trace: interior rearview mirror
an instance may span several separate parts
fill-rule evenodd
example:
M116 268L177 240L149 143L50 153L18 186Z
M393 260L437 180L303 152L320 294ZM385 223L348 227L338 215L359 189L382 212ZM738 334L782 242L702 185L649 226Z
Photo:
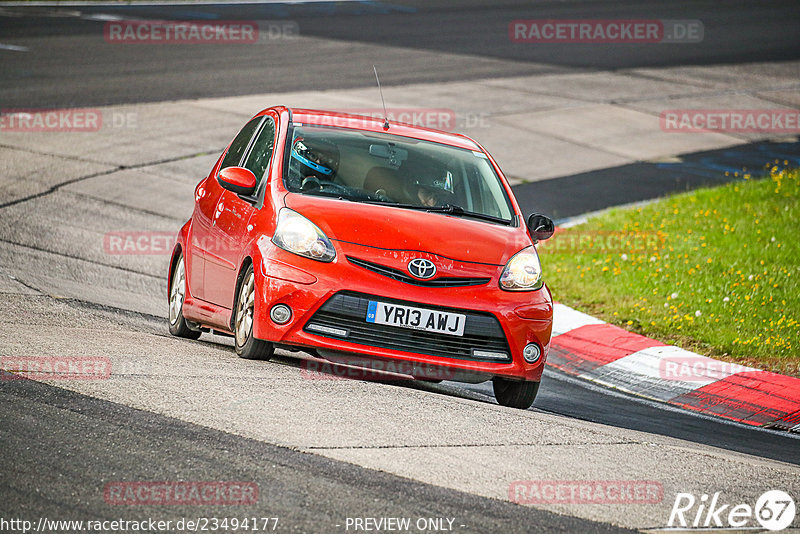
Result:
M224 168L220 171L217 180L223 188L239 195L249 196L253 193L256 186L256 178L252 171L245 168L233 166Z
M531 214L527 221L527 227L532 238L537 241L542 241L550 238L553 234L555 230L554 222L548 217L540 214Z

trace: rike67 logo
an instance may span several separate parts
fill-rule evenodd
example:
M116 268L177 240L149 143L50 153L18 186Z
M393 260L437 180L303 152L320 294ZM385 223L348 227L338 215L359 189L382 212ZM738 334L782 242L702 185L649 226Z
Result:
M710 496L705 494L698 498L690 493L677 493L669 519L668 527L683 529L714 529L718 528L749 529L761 527L770 531L779 531L791 526L796 514L796 506L792 497L782 490L770 490L761 495L756 501L754 507L747 503L734 504L726 503L720 499L721 492L717 492Z

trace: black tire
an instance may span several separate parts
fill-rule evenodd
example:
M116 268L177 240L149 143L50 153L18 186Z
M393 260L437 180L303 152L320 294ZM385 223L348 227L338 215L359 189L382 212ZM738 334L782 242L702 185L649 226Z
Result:
M255 301L255 279L252 265L250 265L241 278L234 307L234 329L235 349L238 356L244 359L259 360L269 360L274 352L273 344L263 340L256 339L253 335L253 326L255 315L254 311Z
M168 312L169 332L174 336L191 339L198 339L201 334L200 330L190 328L182 313L182 307L184 302L186 286L185 273L185 268L182 254L179 255L174 265L173 271L170 274L170 286L168 302L169 307Z
M496 377L492 380L495 397L498 403L503 406L522 409L528 409L533 403L539 390L540 382L524 381L515 381Z

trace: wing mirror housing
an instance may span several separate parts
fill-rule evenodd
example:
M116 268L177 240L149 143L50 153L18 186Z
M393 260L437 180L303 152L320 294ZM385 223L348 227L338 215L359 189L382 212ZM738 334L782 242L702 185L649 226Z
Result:
M549 239L554 234L555 228L554 222L549 217L539 214L531 214L527 221L527 227L530 234L534 241L541 241Z
M225 189L242 196L251 196L255 190L256 184L256 178L252 171L245 168L233 166L224 168L220 171L217 177L219 184Z

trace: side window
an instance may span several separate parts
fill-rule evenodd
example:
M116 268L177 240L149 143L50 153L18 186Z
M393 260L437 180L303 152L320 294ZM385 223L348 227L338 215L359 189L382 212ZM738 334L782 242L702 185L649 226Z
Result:
M223 160L220 169L233 166L238 166L245 151L256 129L264 117L256 117L247 123L237 135L231 144L229 149Z
M273 153L275 137L275 125L272 118L268 116L253 146L244 166L244 167L253 172L259 185L264 176Z

